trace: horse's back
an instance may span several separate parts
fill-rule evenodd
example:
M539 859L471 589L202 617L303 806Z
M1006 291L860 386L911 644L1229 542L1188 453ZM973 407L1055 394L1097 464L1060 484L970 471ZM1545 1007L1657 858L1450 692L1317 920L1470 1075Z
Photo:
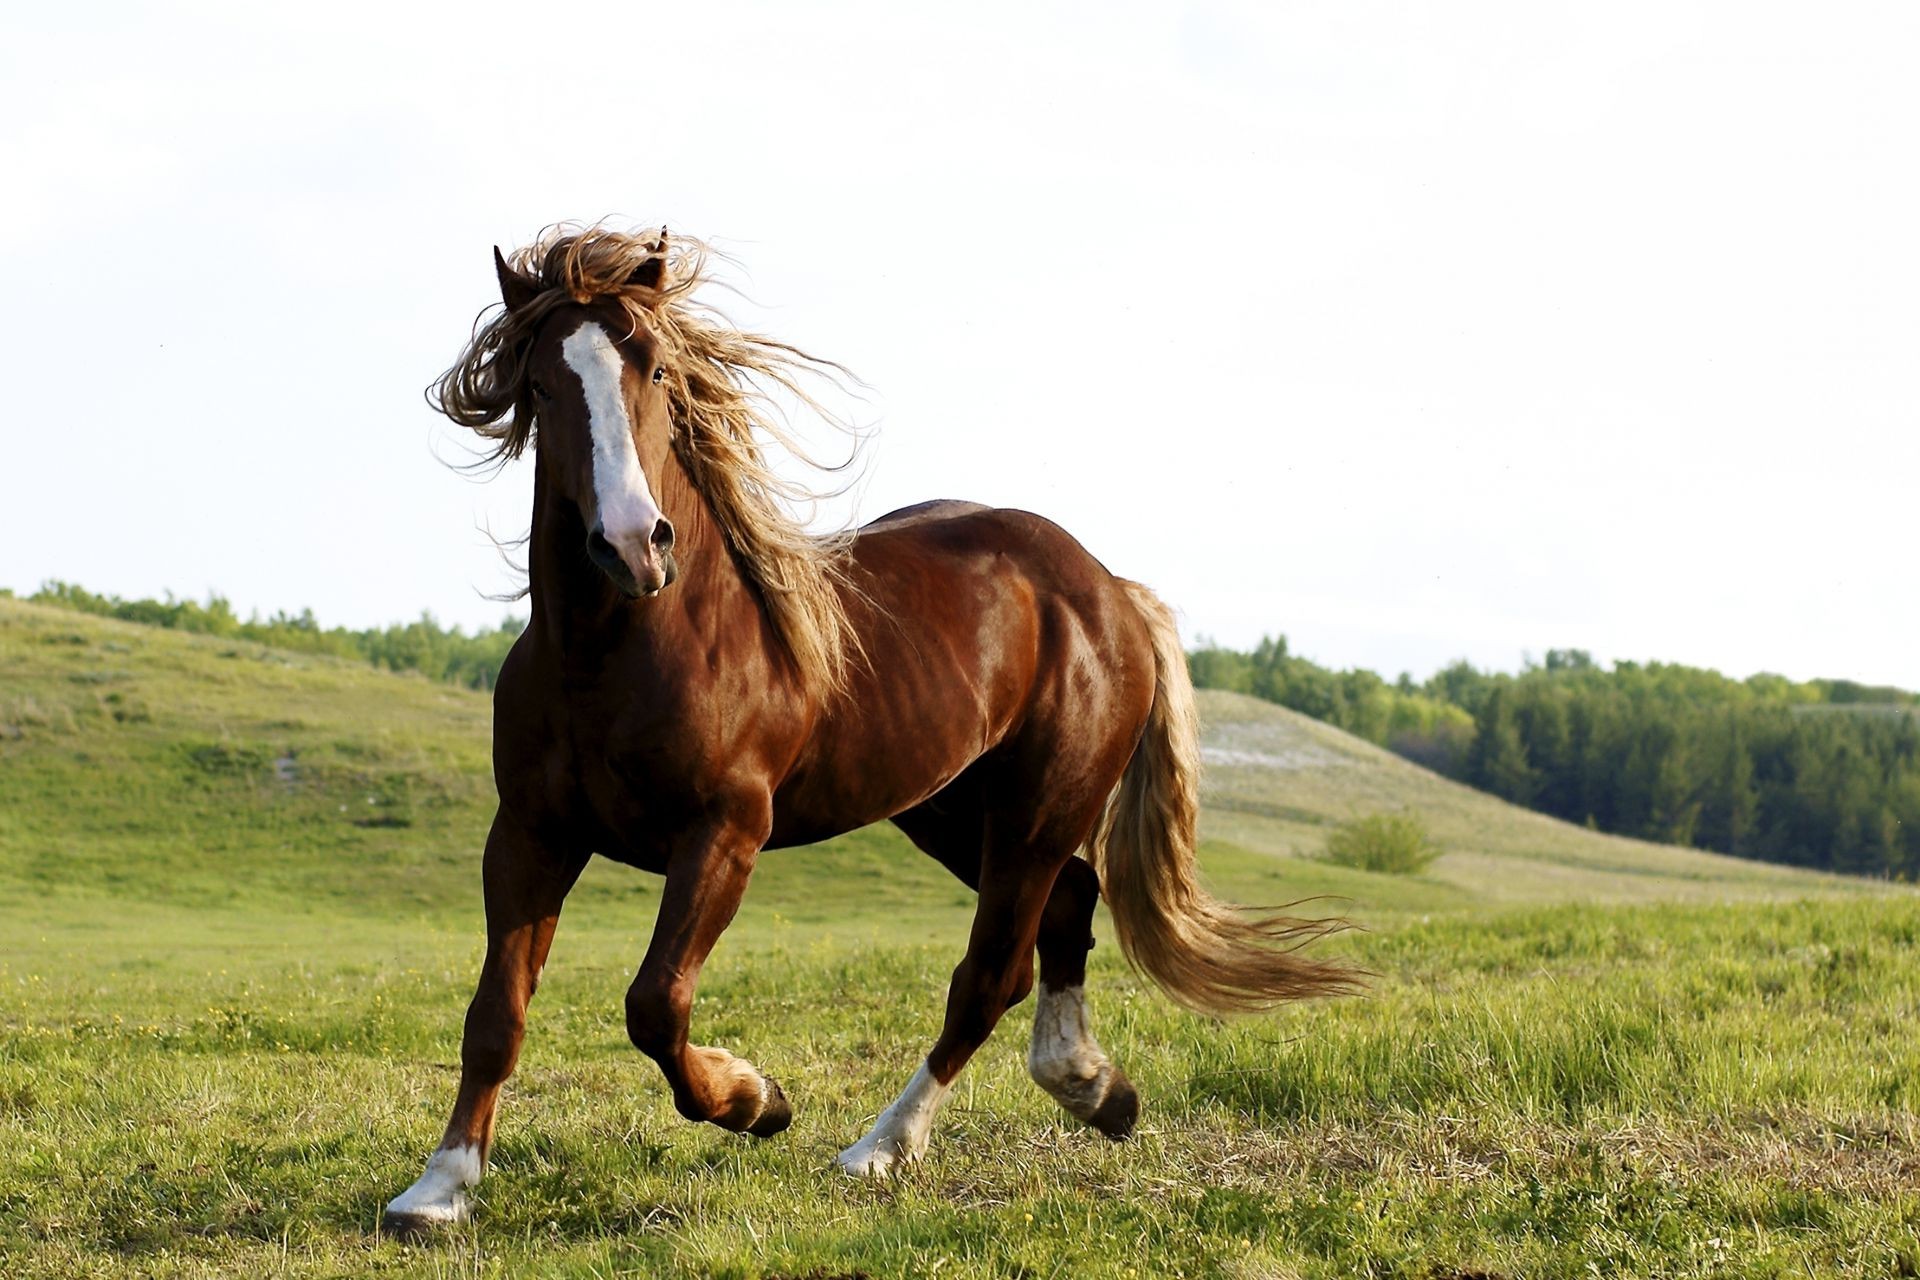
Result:
M1050 632L1064 626L1115 641L1114 632L1139 632L1138 617L1119 581L1073 535L1054 522L1032 512L942 498L902 508L861 527L852 547L855 581L873 615L862 629L867 642L886 645L890 637L904 637L923 655L930 644L987 658L1044 645Z
M852 549L862 655L846 695L817 730L797 787L786 794L799 831L816 830L799 812L854 814L869 822L914 806L988 759L1005 763L1007 776L1040 791L1065 772L1112 774L1090 784L1110 789L1143 724L1153 689L1152 652L1144 621L1119 581L1065 530L1032 512L940 500L902 509L864 526Z
M861 527L860 533L896 528L927 521L974 514L994 510L985 504L955 499L934 499L899 508L874 519Z
M1045 517L1017 508L1004 508L958 499L936 499L897 509L861 526L854 543L854 561L873 575L966 573L988 564L1044 590L1055 586L1080 597L1090 592L1124 600L1116 578L1068 531Z

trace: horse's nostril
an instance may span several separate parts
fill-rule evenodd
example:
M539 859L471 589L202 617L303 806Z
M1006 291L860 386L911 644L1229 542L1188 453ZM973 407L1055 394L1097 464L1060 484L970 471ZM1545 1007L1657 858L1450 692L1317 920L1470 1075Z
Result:
M589 554L595 557L612 556L616 554L610 542L606 537L601 526L596 524L589 533L587 541L587 547Z
M673 527L668 519L662 518L657 521L650 538L652 545L658 549L663 551L672 547L675 535Z

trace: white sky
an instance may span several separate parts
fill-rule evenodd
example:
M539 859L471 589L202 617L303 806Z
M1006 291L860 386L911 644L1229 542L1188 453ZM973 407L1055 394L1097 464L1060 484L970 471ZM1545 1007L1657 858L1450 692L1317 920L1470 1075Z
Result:
M531 465L480 486L444 467L461 442L420 400L493 293L488 253L557 220L614 214L721 239L742 262L753 300L734 316L852 365L874 388L862 518L933 495L1024 506L1058 519L1115 571L1149 581L1182 610L1188 631L1243 646L1274 630L1320 661L1423 674L1455 656L1506 669L1549 647L1920 685L1920 611L1912 533L1920 490L1920 164L1920 9L1912 5L1376 4L671 6L178 5L159 10L45 6L9 16L0 55L0 375L0 584L27 591L51 576L126 595L226 593L242 611L313 608L326 623L497 619L505 576L477 524L511 535L526 526Z

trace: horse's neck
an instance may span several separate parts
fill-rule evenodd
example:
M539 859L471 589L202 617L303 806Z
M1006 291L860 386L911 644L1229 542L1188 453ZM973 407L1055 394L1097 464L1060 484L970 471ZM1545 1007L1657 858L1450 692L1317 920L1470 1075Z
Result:
M698 491L675 455L670 455L654 485L662 510L675 527L674 553L679 569L675 582L654 598L636 602L617 589L585 555L586 530L577 506L555 495L537 455L534 509L528 559L531 613L548 635L566 650L590 653L630 642L635 636L684 622L685 604L694 597L731 602L748 598L748 591L705 498Z

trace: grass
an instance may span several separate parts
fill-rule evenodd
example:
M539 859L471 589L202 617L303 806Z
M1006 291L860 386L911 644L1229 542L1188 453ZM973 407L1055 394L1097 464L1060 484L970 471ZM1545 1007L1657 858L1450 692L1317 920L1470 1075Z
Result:
M1025 1010L1016 1011L964 1075L926 1162L885 1185L848 1182L828 1166L898 1090L935 1033L971 897L886 828L767 859L702 984L695 1036L739 1050L782 1080L797 1107L795 1128L766 1144L679 1121L655 1070L624 1042L620 996L646 943L658 882L609 864L591 867L564 918L474 1224L424 1247L389 1243L373 1231L381 1203L414 1178L451 1101L460 1019L480 952L476 848L488 814L485 698L350 665L123 626L0 600L0 1260L8 1276L1409 1276L1890 1276L1920 1270L1920 896L1613 839L1513 811L1276 709L1209 696L1208 871L1225 891L1260 902L1331 892L1369 928L1335 943L1377 975L1370 995L1223 1025L1177 1011L1123 966L1102 927L1089 989L1099 1037L1140 1086L1146 1109L1137 1140L1115 1147L1069 1121L1024 1077ZM1443 856L1416 875L1378 875L1306 857L1341 820L1378 807L1419 812Z

